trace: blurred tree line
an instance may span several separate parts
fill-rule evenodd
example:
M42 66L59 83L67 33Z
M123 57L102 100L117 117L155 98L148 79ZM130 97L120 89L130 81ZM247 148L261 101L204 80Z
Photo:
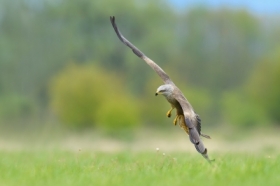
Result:
M159 126L166 126L173 121L166 118L165 114L170 106L165 100L153 96L156 88L163 83L156 74L117 39L109 20L109 16L114 15L123 34L133 43L165 70L182 90L202 119L205 127L224 123L239 126L280 124L280 88L279 84L280 76L280 23L275 21L264 20L243 10L231 10L227 9L211 10L203 7L177 12L164 1L160 0L129 1L123 0L118 1L66 0L59 1L43 0L34 1L30 0L1 0L0 5L0 118L3 125L24 120L31 121L35 118L48 119L49 113L55 113L58 119L69 126L80 127L94 126L111 130L122 128L129 128L136 125Z

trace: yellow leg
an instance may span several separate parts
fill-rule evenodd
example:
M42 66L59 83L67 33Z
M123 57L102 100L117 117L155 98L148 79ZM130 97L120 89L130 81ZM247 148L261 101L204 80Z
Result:
M176 115L175 119L174 119L173 123L176 127L177 124L177 121L179 117L179 115Z
M171 117L171 113L174 108L173 106L170 110L169 109L166 115L168 116L166 117Z

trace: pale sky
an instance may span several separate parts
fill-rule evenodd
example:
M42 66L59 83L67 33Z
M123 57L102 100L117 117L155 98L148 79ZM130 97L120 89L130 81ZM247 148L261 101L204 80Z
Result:
M251 12L253 13L262 14L279 14L280 16L280 0L167 0L172 4L173 4L175 8L181 9L189 7L202 6L213 8L227 7L233 9L246 9Z

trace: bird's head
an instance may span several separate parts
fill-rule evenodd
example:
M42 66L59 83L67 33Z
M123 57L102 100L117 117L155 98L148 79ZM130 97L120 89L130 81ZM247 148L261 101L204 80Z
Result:
M159 89L157 89L155 94L156 96L161 94L165 96L166 97L172 94L172 93L174 89L175 88L171 85L167 84L163 85L161 85L161 86L157 88Z

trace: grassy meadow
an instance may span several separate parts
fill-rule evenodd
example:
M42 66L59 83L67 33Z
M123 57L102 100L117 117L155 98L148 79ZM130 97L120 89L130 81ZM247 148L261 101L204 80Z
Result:
M27 133L22 130L16 133L0 131L0 186L28 186L32 185L41 186L102 185L140 186L145 185L183 185L198 186L202 185L215 186L231 186L240 185L269 186L280 185L280 150L278 144L279 138L277 134L277 128L246 133L249 137L230 129L231 133L225 131L217 133L209 131L213 139L204 141L208 149L210 159L216 159L210 165L202 156L197 153L183 132L175 127L168 131L162 132L150 130L144 130L134 134L134 138L121 140L117 138L107 137L100 132L88 132L80 133L66 132L62 130L47 130Z
M112 185L135 185L192 185L190 186L209 185L217 186L222 185L233 186L238 185L271 186L280 184L279 171L280 173L280 155L267 155L263 153L252 154L250 155L243 153L215 153L211 156L217 159L211 165L199 155L195 153L186 153L178 152L162 153L161 151L147 152L132 152L126 151L110 153L86 151L80 150L76 151L52 150L22 150L20 151L0 151L0 185L10 186L15 185L34 185L38 186L43 185Z

